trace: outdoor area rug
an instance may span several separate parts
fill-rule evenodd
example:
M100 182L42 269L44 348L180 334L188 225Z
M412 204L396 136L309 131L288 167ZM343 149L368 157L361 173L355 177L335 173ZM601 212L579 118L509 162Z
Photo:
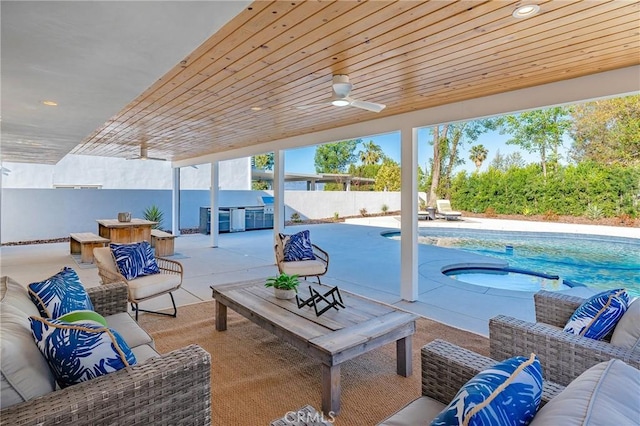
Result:
M195 342L212 355L212 425L249 426L266 425L289 412L309 404L319 410L321 405L321 384L320 363L306 356L272 334L232 311L228 309L228 329L222 333L215 330L215 302L211 301L179 307L177 318L145 314L140 317L139 324L155 338L157 351L165 353ZM421 379L420 348L438 337L485 355L489 353L488 338L426 319L418 319L416 333L413 337L413 375L408 378L396 375L395 343L388 345L341 364L341 411L334 421L335 425L375 425L420 395Z

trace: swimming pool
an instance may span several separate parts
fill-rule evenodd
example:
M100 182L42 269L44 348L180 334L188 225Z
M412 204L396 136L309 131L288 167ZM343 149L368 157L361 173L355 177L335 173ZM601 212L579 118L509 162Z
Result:
M554 275L559 275L564 281L568 280L598 289L625 287L633 296L640 296L640 239L577 234L495 231L445 228L419 230L418 243L459 249L470 252L502 259L508 262L510 267Z

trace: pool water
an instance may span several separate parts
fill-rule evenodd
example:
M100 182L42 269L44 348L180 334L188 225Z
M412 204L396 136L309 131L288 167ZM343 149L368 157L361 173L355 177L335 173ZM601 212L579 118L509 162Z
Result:
M444 229L420 229L419 243L455 248L474 253L502 259L508 262L510 267L559 276L564 281L570 281L598 289L606 289L624 287L634 296L640 296L640 239L574 234L521 232L483 231L463 229Z
M562 279L511 271L506 271L498 269L480 268L460 268L446 271L445 275L457 280L472 284L495 288L522 291L530 291L534 292L540 290L556 291L569 289L572 287L565 284Z

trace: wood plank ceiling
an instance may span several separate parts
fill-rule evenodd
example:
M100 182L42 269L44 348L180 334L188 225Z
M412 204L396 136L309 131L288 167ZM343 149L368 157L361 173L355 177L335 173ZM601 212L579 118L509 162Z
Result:
M528 19L515 19L512 14L520 1L256 1L76 147L72 153L104 156L127 157L139 152L141 144L146 145L150 156L181 160L392 115L640 64L640 10L638 1L535 1L541 11ZM351 107L320 106L301 110L298 106L320 103L330 97L332 74L348 74L353 85L352 98L386 104L383 112L375 113Z

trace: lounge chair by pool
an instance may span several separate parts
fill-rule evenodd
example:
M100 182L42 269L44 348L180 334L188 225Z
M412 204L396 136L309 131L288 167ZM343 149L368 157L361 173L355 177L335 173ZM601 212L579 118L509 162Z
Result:
M449 200L436 200L437 214L442 217L443 217L447 220L457 220L461 218L462 213L457 211L452 210L451 205Z

